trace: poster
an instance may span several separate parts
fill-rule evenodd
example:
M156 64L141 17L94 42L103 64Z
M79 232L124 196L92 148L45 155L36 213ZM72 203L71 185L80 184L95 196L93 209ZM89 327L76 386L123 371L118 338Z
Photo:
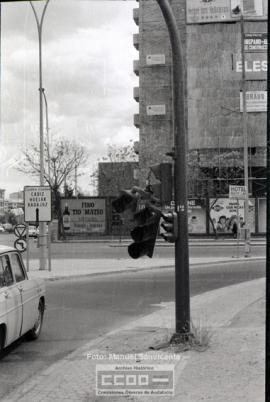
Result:
M205 200L197 199L189 199L188 202L188 232L191 233L206 233L206 215Z
M63 221L66 234L88 234L95 233L104 234L106 229L106 210L105 199L99 198L84 198L80 199L61 199L61 205L63 217Z
M212 222L210 222L210 233L214 232L213 225L217 233L232 233L232 229L231 231L233 221L237 218L237 200L233 199L225 198L216 198L214 199L210 199L210 217ZM252 197L249 200L249 227L251 232L255 232L255 201ZM239 200L239 210L240 226L243 227L244 225L244 200Z
M187 23L198 23L225 22L232 21L239 18L239 14L234 14L232 10L234 10L237 6L244 9L244 15L245 19L267 19L267 0L255 0L251 2L247 2L240 0L187 0L186 13L186 19Z
M244 36L244 46L245 52L267 52L268 42L267 33L245 33Z

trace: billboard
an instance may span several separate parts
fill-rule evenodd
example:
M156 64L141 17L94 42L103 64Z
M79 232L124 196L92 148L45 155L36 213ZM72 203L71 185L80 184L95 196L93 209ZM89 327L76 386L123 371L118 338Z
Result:
M267 80L267 52L261 53L257 53L245 53L245 64L246 80ZM233 70L240 75L242 74L242 61L241 54L233 54Z
M210 199L210 216L211 220L210 225L210 232L214 233L214 227L217 233L232 233L232 223L237 216L237 199L221 198L216 198L214 199ZM249 225L251 232L255 232L255 199L251 198L249 200ZM244 225L244 200L239 200L239 211L240 225Z
M105 198L84 198L80 199L61 199L61 207L63 219L63 223L66 234L91 234L93 233L104 234L106 229L106 207Z
M245 19L263 19L267 20L267 0L251 0L247 2L240 0L188 0L186 3L186 21L188 24L201 23L207 23L224 22L233 21L240 18L239 15L235 14L232 12L237 6L244 11L243 13Z
M267 33L245 33L244 36L244 48L245 52L267 52L268 42Z
M206 213L205 200L197 199L189 199L188 202L188 232L191 233L206 233Z

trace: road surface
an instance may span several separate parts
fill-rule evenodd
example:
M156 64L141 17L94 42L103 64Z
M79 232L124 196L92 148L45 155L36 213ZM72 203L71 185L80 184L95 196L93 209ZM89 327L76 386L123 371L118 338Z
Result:
M62 280L47 283L47 307L43 331L39 340L35 342L28 342L20 341L10 347L0 362L0 398L30 377L84 344L139 317L152 312L158 308L152 304L174 300L174 273L172 268L165 268L144 272L135 272L101 276L93 278L89 277L76 280ZM263 261L254 263L246 261L228 264L193 267L191 271L191 294L195 295L210 290L236 283L264 276L265 272L265 265Z

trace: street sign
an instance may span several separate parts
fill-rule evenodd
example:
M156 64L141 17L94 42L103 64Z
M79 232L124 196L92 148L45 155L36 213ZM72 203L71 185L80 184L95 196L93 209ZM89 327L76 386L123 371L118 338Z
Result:
M22 238L18 238L14 243L14 248L15 248L20 252L24 252L27 248L27 244L26 240Z
M14 233L16 237L21 238L25 236L26 234L26 225L22 224L17 224L14 229Z
M24 186L24 218L25 222L51 222L51 190L49 186Z
M229 188L229 198L240 199L246 199L247 191L247 190L246 186L242 186L230 185Z

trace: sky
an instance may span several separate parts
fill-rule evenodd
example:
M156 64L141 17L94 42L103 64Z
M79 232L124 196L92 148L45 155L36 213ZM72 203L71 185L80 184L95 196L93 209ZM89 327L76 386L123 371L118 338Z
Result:
M43 83L48 103L49 131L52 141L62 137L74 140L85 147L89 155L87 167L82 170L83 176L79 178L78 187L87 194L92 194L91 181L89 177L96 165L99 158L105 157L108 144L125 145L132 140L138 140L138 131L133 125L133 115L138 112L138 106L133 98L133 87L138 85L137 78L133 72L133 60L138 58L138 53L133 46L133 34L139 31L133 20L132 10L139 5L134 1L108 0L50 0L44 19L42 38L43 72ZM1 122L0 145L0 188L6 189L6 194L24 189L24 185L37 185L39 180L17 172L15 167L23 156L21 152L34 143L39 144L39 99L38 40L37 27L32 9L28 1L10 3L2 3L1 45ZM44 1L33 3L40 17L44 5Z

